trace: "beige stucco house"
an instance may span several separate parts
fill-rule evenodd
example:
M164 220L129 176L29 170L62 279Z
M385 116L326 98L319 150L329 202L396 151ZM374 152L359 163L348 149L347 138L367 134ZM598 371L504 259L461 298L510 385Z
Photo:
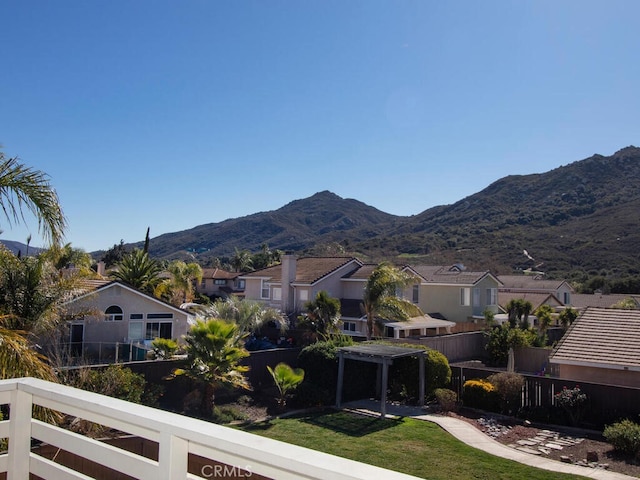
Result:
M366 336L366 320L361 305L366 282L376 265L363 263L355 257L298 257L294 255L283 255L281 264L245 274L238 278L245 279L245 298L262 302L271 307L276 308L293 317L302 311L306 302L314 299L319 291L324 290L341 301L342 327L345 333L356 336ZM403 268L416 277L416 284L397 294L416 303L426 315L412 319L408 322L387 322L387 335L398 338L414 335L425 335L431 328L437 333L449 332L458 322L468 322L483 318L483 312L487 308L497 313L497 289L500 283L490 272L468 272L462 266L446 267L407 267Z
M575 292L572 286L566 280L550 280L540 276L536 276L522 274L518 275L500 275L498 278L501 283L498 294L501 298L505 294L511 297L516 296L523 299L522 295L515 294L552 294L555 298L561 302L562 306L571 306L572 302L572 296ZM506 302L500 301L501 305Z
M204 268L201 282L196 285L196 291L212 298L226 298L230 295L235 295L242 296L244 293L244 279L239 279L240 273L227 271L219 268Z
M66 312L71 319L69 323L68 338L62 340L69 342L76 351L99 348L103 345L119 343L150 343L155 337L180 339L188 330L195 320L191 314L118 281L96 282L91 290L79 296L66 304Z

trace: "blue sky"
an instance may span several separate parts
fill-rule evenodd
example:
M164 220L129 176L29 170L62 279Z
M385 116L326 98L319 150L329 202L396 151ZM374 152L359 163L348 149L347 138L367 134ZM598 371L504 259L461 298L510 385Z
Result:
M541 173L597 153L608 155L628 145L640 145L640 28L640 1L575 1L350 1L228 1L200 0L170 1L4 0L0 5L3 26L0 30L0 143L6 156L19 156L23 163L48 174L70 223L65 241L88 251L110 248L114 243L140 241L149 227L153 236L277 208L325 189L396 215L414 215L434 206L453 203L510 174ZM32 232L34 245L42 244L34 223L12 228L0 217L1 238L22 241Z

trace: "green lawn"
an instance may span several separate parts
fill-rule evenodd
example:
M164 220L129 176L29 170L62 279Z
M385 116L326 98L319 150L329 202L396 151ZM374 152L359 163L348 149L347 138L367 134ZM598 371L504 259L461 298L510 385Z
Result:
M534 468L493 456L462 443L436 425L428 422L407 418L381 420L377 417L372 417L346 412L327 411L268 421L243 428L247 431L267 437L428 479L491 479L532 479L549 480L583 478Z

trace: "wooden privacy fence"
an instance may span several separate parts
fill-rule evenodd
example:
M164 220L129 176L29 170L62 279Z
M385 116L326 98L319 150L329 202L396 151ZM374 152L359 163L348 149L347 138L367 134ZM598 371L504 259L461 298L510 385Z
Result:
M473 359L485 358L487 355L485 347L486 343L486 336L480 330L475 332L463 333L430 337L395 339L389 339L385 338L385 341L392 341L395 343L417 344L425 346L438 351L447 357L450 363Z
M541 376L522 374L526 382L522 390L520 407L529 412L558 410L554 396L564 388L573 388L577 385L583 393L587 394L587 401L584 407L583 427L601 428L605 425L615 422L623 418L629 418L637 422L640 414L640 388L607 385ZM451 366L452 374L451 389L455 391L461 396L465 380L482 379L505 369L497 369L460 366Z

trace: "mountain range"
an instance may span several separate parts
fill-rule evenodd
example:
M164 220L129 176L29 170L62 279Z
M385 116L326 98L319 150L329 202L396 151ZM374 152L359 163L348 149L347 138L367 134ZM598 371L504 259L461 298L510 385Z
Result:
M237 248L257 252L262 246L304 254L348 254L375 261L386 259L417 264L432 264L461 262L471 268L490 269L498 274L521 270L541 271L549 275L580 271L588 274L637 275L640 270L640 149L630 145L609 156L596 155L540 174L506 176L481 191L450 205L434 207L409 217L391 215L353 199L345 199L328 191L319 192L308 198L293 201L279 209L203 225L179 232L163 234L150 240L150 255L162 258L193 258L204 264L212 257L229 258Z
M498 275L519 271L542 272L549 276L606 275L617 277L637 276L640 271L640 148L629 146L610 156L595 155L540 174L512 175L500 179L484 189L453 204L434 207L410 217L391 215L354 199L345 199L328 191L319 192L308 198L292 201L279 209L197 226L184 231L163 234L150 240L149 252L155 258L195 260L206 266L216 257L226 261L237 249L258 252L263 246L304 255L354 255L366 261L390 260L401 263L422 264L440 264L461 263L472 269L490 270ZM93 252L94 258L99 258L105 251ZM143 241L125 247L142 247Z

